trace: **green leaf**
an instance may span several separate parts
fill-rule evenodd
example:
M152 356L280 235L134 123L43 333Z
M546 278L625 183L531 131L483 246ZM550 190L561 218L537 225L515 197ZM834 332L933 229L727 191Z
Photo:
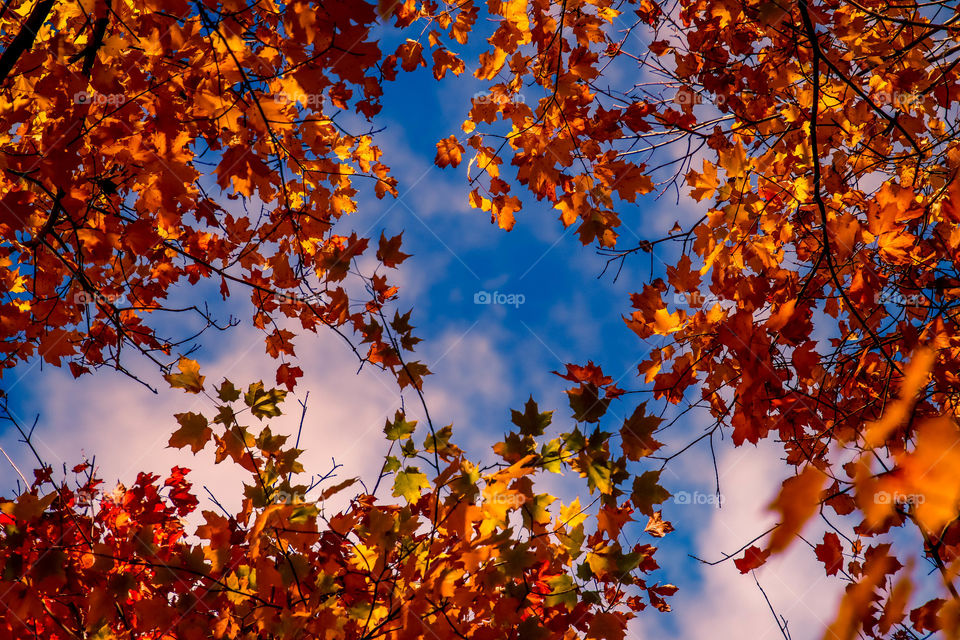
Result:
M548 579L547 583L552 592L545 597L544 604L549 607L556 606L564 604L568 610L573 610L577 603L577 592L572 578L565 574Z
M563 450L563 443L560 438L556 438L542 445L540 454L541 458L541 465L544 470L553 473L561 473L563 468L562 456Z
M284 400L287 392L284 390L276 389L264 390L262 381L249 385L248 391L244 395L244 402L250 408L253 415L262 420L265 417L275 417L281 415L281 411L277 405Z
M525 405L524 414L516 410L511 410L512 422L519 427L522 435L538 436L543 435L545 429L552 421L552 411L545 412L541 413L531 395Z
M660 476L660 471L648 471L640 476L635 477L631 499L635 507L642 513L648 516L653 516L653 505L662 503L672 495L658 484Z
M421 497L421 490L429 488L430 486L427 476L419 471L416 467L407 467L404 471L397 473L394 485L393 495L397 497L403 497L410 503L416 502Z
M408 438L413 434L417 421L405 421L405 415L399 409L395 414L394 422L386 421L384 431L388 440L394 441Z
M400 469L400 463L398 459L394 456L387 456L382 469L383 474L390 473L396 471Z
M608 494L612 491L611 476L611 469L609 464L606 460L588 458L586 462L583 466L588 480L588 488L591 494L597 489L604 494Z
M431 453L435 451L439 454L442 454L449 449L449 441L452 435L452 425L448 425L436 432L436 435L430 434L425 440L423 446L425 451Z
M639 564L643 554L639 552L624 554L619 544L616 543L601 547L587 553L586 560L594 576L602 577L609 574L619 578L634 570Z
M304 503L296 506L292 511L288 519L291 524L304 524L316 518L319 513L319 511L315 504L309 503Z
M226 379L224 379L217 392L219 399L225 402L233 402L240 398L240 390L236 388L232 382Z

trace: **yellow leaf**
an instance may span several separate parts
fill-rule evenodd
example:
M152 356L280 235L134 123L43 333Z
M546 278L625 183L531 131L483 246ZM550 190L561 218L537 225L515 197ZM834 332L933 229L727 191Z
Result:
M203 382L206 377L199 375L199 364L194 360L181 357L177 366L180 372L176 374L168 374L164 376L172 388L181 388L190 393L199 393L203 388Z
M583 511L579 502L579 498L575 498L573 502L564 508L561 504L560 515L560 523L571 529L576 527L587 519L587 514Z
M709 197L713 196L719 184L716 166L703 159L703 173L698 173L692 170L687 174L686 178L688 185L692 187L691 196L699 202Z
M957 517L960 504L960 476L956 473L960 466L960 437L956 425L950 417L942 416L925 422L918 427L916 437L916 448L912 453L904 455L897 461L905 480L901 491L907 501L913 503L918 522L931 533L939 533L942 528Z
M680 311L671 313L664 309L659 309L655 311L654 320L655 333L663 335L667 335L681 329Z

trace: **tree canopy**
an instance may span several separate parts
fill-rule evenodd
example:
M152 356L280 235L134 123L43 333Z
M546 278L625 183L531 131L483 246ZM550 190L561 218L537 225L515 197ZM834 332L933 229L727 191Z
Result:
M0 9L0 374L39 360L87 377L111 367L148 386L164 383L206 399L208 410L177 414L170 447L206 449L251 474L239 513L201 511L184 466L164 478L145 473L111 493L86 462L60 475L37 454L35 477L2 503L0 637L19 638L624 638L630 620L646 608L667 611L676 586L651 581L656 541L673 530L658 507L671 496L661 471L692 445L728 436L735 448L769 441L794 470L772 505L780 524L728 558L745 574L793 545L819 520L811 552L846 587L824 639L960 637L960 597L954 584L960 551L960 438L956 418L960 227L960 9L946 2L867 0L495 0L265 1L11 0ZM377 141L386 85L410 82L422 67L439 83L483 82L485 90L464 104L461 133L436 141L436 166L467 168L462 197L501 229L559 223L601 254L609 276L646 253L667 260L662 276L631 284L636 291L622 308L589 312L622 315L644 357L632 382L650 396L642 403L603 370L603 352L556 373L565 383L573 417L559 421L530 398L488 460L469 460L449 428L432 424L422 391L432 379L417 353L416 312L397 308L398 273L407 257L403 234L362 236L348 224L362 194L391 200L401 187ZM295 348L320 331L336 332L361 366L379 367L425 414L420 428L403 410L385 418L384 436L392 445L377 479L320 482L321 496L353 495L341 513L328 514L307 498L299 449L267 426L303 374ZM262 331L265 351L277 361L274 382L206 380L190 349L208 335L242 321ZM644 203L658 197L701 203L702 217L661 237L643 236ZM567 469L583 481L579 499L565 505L543 489L544 478ZM250 299L243 319L220 319L198 292L209 282L223 298ZM677 440L662 417L682 405L705 424L692 443ZM132 357L153 362L157 376L145 378L128 368ZM644 543L625 543L628 523L645 526ZM7 411L6 418L30 446L30 430ZM911 579L913 564L930 564L926 583Z

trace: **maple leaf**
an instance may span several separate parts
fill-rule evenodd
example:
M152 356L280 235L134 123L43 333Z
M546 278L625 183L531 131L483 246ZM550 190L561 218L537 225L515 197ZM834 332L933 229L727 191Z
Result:
M809 464L800 474L786 479L783 483L780 491L770 508L779 512L781 517L781 523L774 529L766 549L771 553L776 553L785 549L819 507L821 492L826 479L822 471Z
M414 432L417 421L406 421L405 416L402 412L398 410L395 415L393 422L387 421L384 427L384 432L388 440L394 441L409 438Z
M901 480L895 479L889 501L893 502L900 494L907 503L913 502L917 521L928 531L940 531L946 524L955 520L960 509L960 480L955 473L960 463L960 431L950 416L942 416L924 421L917 429L915 450L896 456Z
M520 433L524 435L535 436L542 436L545 428L551 424L553 411L549 411L541 413L536 403L533 399L531 395L525 405L523 414L516 410L511 410L511 420L516 426L520 427Z
M212 430L208 425L208 421L204 416L191 412L175 414L175 418L181 427L170 436L169 447L180 448L190 445L191 451L195 454L203 448L212 436Z
M636 461L650 455L663 445L655 440L652 435L662 421L659 417L645 415L646 405L645 403L638 406L630 417L626 419L620 431L623 450L628 459Z
M588 633L586 637L590 640L623 640L626 633L626 620L616 613L599 613L590 621Z
M304 375L303 370L299 367L283 363L277 368L276 378L277 384L282 384L286 386L288 391L293 391L296 384L296 380Z
M423 46L418 42L409 39L397 48L396 56L401 59L401 66L404 71L413 71L419 66L428 66L422 55Z
M741 574L745 574L763 565L766 561L770 554L770 550L762 550L755 546L750 546L745 551L743 557L734 559L734 564Z
M394 268L411 256L404 253L399 250L402 243L402 233L388 240L382 232L376 256L386 267Z
M648 471L634 478L633 486L633 490L631 494L631 501L638 510L645 515L652 516L654 512L653 505L660 504L669 498L671 494L659 484L660 471Z
M199 375L199 364L194 360L183 357L181 357L177 365L179 373L173 374L166 374L164 377L172 388L181 388L190 393L198 393L203 390L203 382L206 377Z
M575 419L582 422L597 422L606 412L611 400L610 398L601 398L599 394L599 388L592 383L587 383L566 391Z
M266 417L273 417L281 415L281 411L278 406L284 399L287 392L279 389L275 389L265 390L262 382L258 382L250 385L244 395L244 402L250 409L253 415L257 417L261 420Z
M843 565L843 558L842 549L839 538L834 532L825 532L823 541L814 548L817 559L821 561L824 565L827 575L836 575Z
M267 336L265 343L266 353L273 358L279 358L280 354L295 355L292 341L294 334L290 331L283 329L277 329Z
M668 521L662 519L661 511L655 511L649 518L647 525L645 527L644 531L654 537L660 538L674 530L672 524Z
M450 136L437 142L436 146L437 150L435 161L436 165L442 168L449 166L457 167L461 161L464 148L454 136Z
M577 599L576 588L571 577L567 575L561 575L549 579L545 582L550 587L550 591L544 598L544 604L549 607L555 607L559 605L563 605L569 610L573 610L577 603Z
M220 400L227 402L233 402L240 398L241 393L239 389L237 389L231 381L225 379L221 385L217 390L217 394Z
M393 495L399 497L403 497L407 502L413 503L420 499L422 489L428 489L430 486L427 476L414 467L408 467L402 471L398 471L396 475L394 484Z
M700 201L713 196L719 184L716 166L704 159L702 164L703 172L699 173L692 170L686 175L686 181L692 188L691 195L695 200Z
M418 361L414 362L406 363L398 370L397 375L398 384L402 390L407 386L412 386L420 390L422 383L422 377L431 373L427 367Z

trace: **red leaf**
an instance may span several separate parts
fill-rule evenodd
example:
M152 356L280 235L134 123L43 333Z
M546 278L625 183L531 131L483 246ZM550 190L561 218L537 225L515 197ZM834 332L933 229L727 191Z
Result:
M841 569L843 562L842 547L838 536L832 532L827 532L824 536L823 542L814 548L817 559L824 564L827 575L835 575Z
M742 558L738 558L734 560L734 564L741 573L744 574L763 565L771 553L766 550L762 550L754 545L746 549Z

